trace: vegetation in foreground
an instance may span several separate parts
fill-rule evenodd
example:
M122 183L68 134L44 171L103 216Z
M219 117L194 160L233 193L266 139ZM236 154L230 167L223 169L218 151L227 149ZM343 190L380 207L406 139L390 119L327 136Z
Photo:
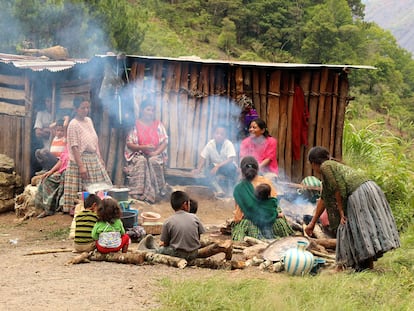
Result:
M386 254L376 263L375 270L359 273L338 273L334 274L322 273L316 276L292 277L282 273L272 275L270 272L258 272L256 278L244 279L240 273L237 277L231 278L228 273L225 277L215 277L201 280L179 281L174 281L167 279L162 280L161 285L165 289L160 297L163 303L162 311L173 310L315 310L374 310L414 310L414 228L412 224L402 236L402 247Z

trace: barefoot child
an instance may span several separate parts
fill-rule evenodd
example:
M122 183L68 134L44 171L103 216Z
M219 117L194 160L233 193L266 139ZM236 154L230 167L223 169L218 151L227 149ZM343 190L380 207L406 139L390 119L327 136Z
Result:
M92 230L94 226L98 219L96 212L97 208L101 204L101 200L98 196L94 194L90 194L84 201L84 208L79 214L75 216L75 227L74 250L76 252L87 252L91 251L95 249L95 242L91 235Z
M92 237L96 242L96 248L101 253L117 252L122 249L123 254L127 252L130 243L130 239L123 226L123 224L120 218L122 213L117 201L112 198L106 198L102 200L102 204L97 209L98 220L94 226L92 233Z

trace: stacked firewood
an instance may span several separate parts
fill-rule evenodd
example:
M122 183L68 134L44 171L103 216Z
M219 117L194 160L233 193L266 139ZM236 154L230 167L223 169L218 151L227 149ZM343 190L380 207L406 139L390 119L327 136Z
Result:
M22 181L21 177L15 173L14 168L15 170L14 161L10 158L4 154L0 154L0 213L6 212L14 210L15 200L15 195L21 193L23 188Z

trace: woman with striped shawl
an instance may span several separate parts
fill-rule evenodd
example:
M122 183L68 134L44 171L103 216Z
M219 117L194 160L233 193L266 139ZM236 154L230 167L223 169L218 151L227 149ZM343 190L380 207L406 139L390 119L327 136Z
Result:
M124 155L127 164L124 170L126 177L126 183L130 190L129 195L134 198L143 201L154 203L160 198L166 195L169 189L166 183L164 174L165 164L167 161L167 154L168 138L166 130L163 124L159 121L155 119L155 105L147 99L140 104L140 114L133 129L129 133L126 140Z
M314 171L322 176L322 189L321 198L318 202L314 216L304 231L311 237L315 224L326 208L331 229L336 231L337 244L336 249L336 256L337 272L347 267L353 267L357 272L373 268L373 263L386 252L400 246L400 240L392 212L384 194L377 184L362 173L336 161L331 159L329 152L326 148L318 146L313 148L309 151L308 158Z
M243 178L236 186L233 193L236 204L234 219L232 226L232 239L236 241L242 241L245 236L249 236L259 239L272 239L280 237L284 237L293 234L293 230L289 225L280 210L276 199L259 199L255 194L255 188L262 184L268 184L271 188L271 197L276 198L276 192L271 182L265 177L258 175L259 164L255 158L251 156L243 157L240 165Z

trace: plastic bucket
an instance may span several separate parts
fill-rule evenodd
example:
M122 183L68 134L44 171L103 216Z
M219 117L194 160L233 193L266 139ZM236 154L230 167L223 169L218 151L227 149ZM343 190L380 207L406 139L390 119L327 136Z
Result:
M137 222L137 214L139 214L134 212L134 211L123 211L122 213L121 220L125 229L133 228L136 224Z

